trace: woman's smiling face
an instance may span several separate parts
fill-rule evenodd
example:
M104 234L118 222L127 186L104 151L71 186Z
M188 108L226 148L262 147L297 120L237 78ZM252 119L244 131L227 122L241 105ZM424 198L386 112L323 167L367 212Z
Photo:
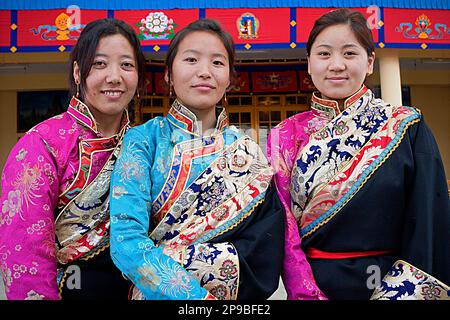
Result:
M363 84L366 76L372 73L375 56L374 55L369 56L366 50L358 41L349 25L345 24L340 24L325 28L317 37L312 45L310 55L308 58L308 70L311 75L312 81L321 94L323 99L344 100L359 90Z
M105 116L121 116L124 110L132 99L136 91L138 83L138 75L136 58L134 54L133 48L127 39L121 34L106 36L100 39L90 71L86 79L85 102L95 117L100 115ZM79 80L79 68L75 62L74 73L74 78Z
M229 57L226 49L220 38L216 35L210 32L202 31L196 31L189 34L180 42L177 53L173 62L170 81L173 86L177 99L184 105L189 108L195 110L202 110L214 108L224 95L230 83ZM168 75L166 72L166 80L169 80Z

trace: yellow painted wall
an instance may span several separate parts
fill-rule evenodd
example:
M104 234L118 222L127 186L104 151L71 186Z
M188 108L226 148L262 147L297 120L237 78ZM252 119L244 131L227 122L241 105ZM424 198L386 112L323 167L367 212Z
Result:
M66 74L52 74L30 75L23 74L25 75L9 76L0 76L0 173L3 169L4 164L11 149L18 139L17 128L17 91L47 90L68 89L68 80Z
M433 86L411 85L411 104L421 110L424 116L426 122L432 131L438 144L446 172L447 179L450 179L450 84L446 86Z
M11 149L17 141L17 121L16 102L17 96L16 91L0 91L0 157L0 168L2 169L4 164ZM0 193L1 191L1 183L0 185Z
M423 71L412 71L402 72L401 76L402 84L410 86L411 98L411 104L422 111L425 120L427 124L431 129L436 139L442 158L446 174L447 180L450 180L450 73L447 69L442 71L429 72Z
M447 180L450 180L450 72L447 70L433 71L425 71L401 70L401 79L402 85L410 86L411 100L411 105L421 110L424 115L426 123L431 129L436 139L442 158L446 174ZM374 73L369 80L369 85L374 86L379 85L379 73Z

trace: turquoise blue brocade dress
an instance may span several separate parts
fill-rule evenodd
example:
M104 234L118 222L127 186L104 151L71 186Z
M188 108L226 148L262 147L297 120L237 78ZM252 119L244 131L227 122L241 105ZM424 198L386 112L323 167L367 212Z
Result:
M272 170L258 145L251 139L228 127L228 119L224 109L217 108L217 122L214 132L208 136L201 136L198 122L194 114L176 100L169 111L167 117L157 117L142 125L132 128L125 135L111 181L111 256L116 265L133 284L130 299L266 299L277 289L281 269L284 230L282 208L275 190L271 188Z

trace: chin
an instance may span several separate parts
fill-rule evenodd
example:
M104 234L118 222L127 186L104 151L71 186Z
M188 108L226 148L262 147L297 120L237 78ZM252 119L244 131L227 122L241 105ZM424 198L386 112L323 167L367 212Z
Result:
M186 104L186 106L189 106L195 109L200 110L206 110L215 107L217 103L214 103L214 101L198 101L198 100L191 104Z
M113 105L109 104L105 104L102 109L103 109L103 113L110 115L116 115L123 112L123 110L127 108L128 104L115 104Z
M348 90L344 89L338 89L336 90L330 90L320 91L322 95L328 97L328 99L333 100L340 100L345 99L353 94L355 91Z

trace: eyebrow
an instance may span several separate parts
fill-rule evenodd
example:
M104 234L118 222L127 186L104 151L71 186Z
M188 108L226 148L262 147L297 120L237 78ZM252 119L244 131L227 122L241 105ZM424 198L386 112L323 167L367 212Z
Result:
M97 53L96 52L95 57L107 57L105 58L110 57L106 54L102 53ZM135 58L129 55L125 54L120 56L122 58L134 59Z
M346 44L341 47L343 48L350 48L359 47L355 44ZM332 46L325 44L320 44L322 45L318 45L317 48L321 47L332 48Z
M346 44L342 47L345 48L347 48L358 47L358 45L354 44Z
M188 49L182 52L184 54L188 53L201 54L201 52L197 50L193 49ZM220 53L215 53L211 56L216 57L221 57L225 59L226 59L228 58L224 55Z

